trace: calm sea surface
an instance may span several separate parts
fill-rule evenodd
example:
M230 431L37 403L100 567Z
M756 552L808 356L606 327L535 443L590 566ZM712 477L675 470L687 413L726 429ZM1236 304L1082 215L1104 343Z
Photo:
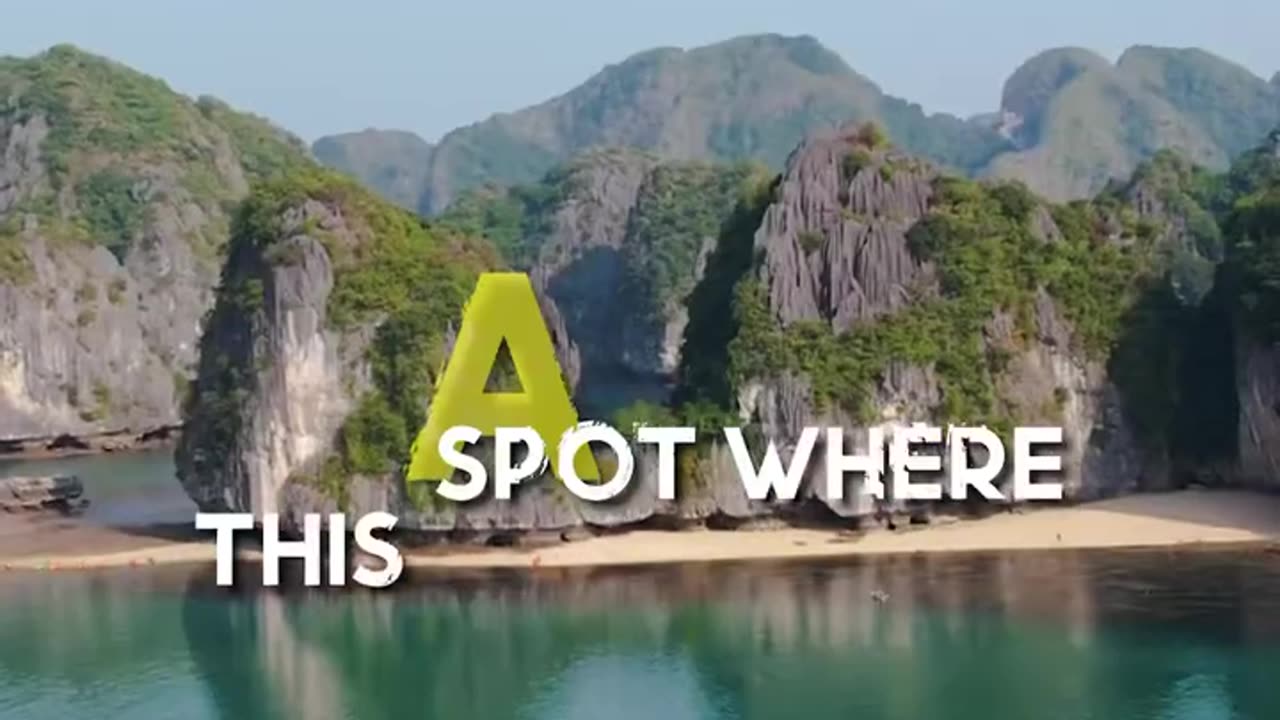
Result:
M134 526L151 524L192 523L196 508L180 487L175 476L171 450L156 450L147 452L81 456L54 459L24 460L0 459L0 478L18 476L74 475L80 478L85 488L85 495L91 502L84 517L89 523L113 526Z
M406 577L390 591L290 590L217 589L210 568L155 568L79 573L0 573L0 718L252 719L257 718L515 718L527 720L821 718L924 720L1280 720L1280 555L1261 551L1158 551L911 557L788 564L689 565L642 569ZM136 496L135 490L114 489L108 472L98 497ZM148 514L120 500L121 517ZM157 486L139 496L165 498Z

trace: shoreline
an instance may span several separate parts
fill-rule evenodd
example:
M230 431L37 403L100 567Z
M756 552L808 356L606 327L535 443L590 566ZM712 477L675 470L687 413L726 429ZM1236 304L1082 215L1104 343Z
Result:
M862 556L1063 550L1191 548L1219 546L1280 547L1280 497L1244 491L1183 490L1169 493L1136 495L1066 507L1053 507L915 527L904 530L875 530L858 533L837 529L786 528L758 530L632 530L552 546L503 548L464 546L401 549L406 571L565 568L740 561L797 560ZM171 528L169 539L146 531L86 527L54 522L29 524L25 533L51 531L59 535L52 548L29 547L30 552L10 555L0 550L0 571L70 571L215 562L213 540L189 540ZM239 549L237 560L252 563L262 559L257 549ZM76 551L85 545L103 549L93 553ZM0 537L21 537L11 529Z
M894 531L879 529L858 533L833 529L792 528L750 531L716 530L669 531L639 530L537 549L488 549L433 555L405 553L407 569L484 569L636 565L688 562L748 561L954 553L1229 546L1267 546L1280 543L1280 498L1248 491L1191 491L1138 495L1065 507L1044 508L920 526Z
M0 441L0 461L29 461L52 460L78 457L136 453L156 450L171 449L176 446L182 426L162 426L138 432L126 429L79 435L66 434L62 435L4 439Z

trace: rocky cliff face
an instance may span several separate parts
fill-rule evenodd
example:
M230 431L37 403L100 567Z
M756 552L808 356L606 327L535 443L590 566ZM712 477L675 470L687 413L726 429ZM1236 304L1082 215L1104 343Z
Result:
M1244 334L1236 348L1237 366L1236 370L1237 396L1239 404L1238 453L1241 480L1246 484L1273 489L1280 485L1280 451L1275 443L1280 439L1280 351L1273 344L1262 342Z
M194 102L172 92L160 82L66 46L32 59L0 61L0 241L0 439L126 430L138 432L179 422L178 409L193 367L202 318L210 305L227 229L229 204L244 195L251 180L306 161L301 146L261 120L236 114L212 98Z
M607 150L588 153L534 185L469 195L439 219L444 225L489 238L515 267L527 270L543 297L552 324L563 324L564 336L572 340L572 360L566 370L575 380L581 409L592 416L607 417L619 408L640 400L663 404L668 400L680 357L680 346L688 319L685 301L699 280L722 227L741 190L765 172L747 165L733 167L666 161L635 151Z
M776 200L768 209L754 243L765 254L759 276L767 291L770 308L784 326L805 321L827 322L837 332L893 312L911 302L913 289L931 285L930 268L913 256L908 247L907 232L926 215L937 173L933 168L900 155L868 147L873 141L849 135L822 135L803 144L793 156L777 192Z
M188 431L179 448L180 479L200 507L250 510L256 513L281 511L285 500L282 494L292 475L327 452L347 416L354 410L358 395L369 387L369 368L358 353L369 342L367 337L346 342L343 333L328 326L327 302L335 281L332 262L318 234L333 234L349 240L352 231L341 212L316 200L303 202L282 218L283 237L273 246L289 256L287 264L275 264L252 242L239 243L229 258L221 296L205 333L194 406L188 415Z
M761 308L770 323L761 341L777 343L782 358L748 369L738 400L742 415L760 424L763 436L793 444L803 426L836 424L851 427L881 424L887 431L901 422L976 420L947 410L963 392L959 382L985 383L988 407L969 407L972 414L1001 424L1062 424L1067 441L1064 480L1070 495L1081 499L1135 490L1141 476L1141 457L1101 358L1088 356L1058 301L1042 286L1025 299L1022 309L991 303L973 309L984 319L979 334L961 341L976 344L978 367L964 369L973 377L947 380L938 365L956 361L953 355L908 348L882 353L861 406L838 399L851 388L833 387L820 398L814 386L857 381L858 373L809 366L786 355L797 345L824 338L824 353L841 353L840 338L891 331L914 333L912 313L929 304L968 303L947 271L939 275L939 258L924 257L915 245L949 200L938 198L939 176L931 166L874 145L862 132L846 132L814 138L795 152L754 242L762 258L756 272ZM1027 242L1048 245L1068 242L1045 206L1032 202L1016 221ZM854 507L830 502L837 515L864 514L874 509L865 501ZM961 319L943 320L964 327Z
M537 257L529 271L535 287L560 313L566 334L575 344L577 356L573 364L577 392L585 406L609 407L613 393L626 393L626 371L620 351L620 318L629 304L620 291L628 274L623 248L640 189L657 160L640 154L610 152L589 155L570 168L563 196L543 210L543 218L535 222L545 228Z
M1276 223L1280 213L1280 132L1273 131L1265 144L1239 159L1225 179L1231 197L1237 199L1223 223L1227 250L1223 273L1235 294L1231 320L1234 333L1234 380L1239 412L1235 438L1239 473L1243 482L1273 489L1280 487L1280 401L1280 320L1280 300L1275 291Z
M1151 468L1108 372L1105 349L1143 271L1135 259L1136 237L1097 238L1086 209L1049 207L1016 186L984 186L943 176L927 164L887 148L872 129L823 135L802 145L768 194L725 193L744 202L766 202L760 213L724 213L716 242L690 231L677 286L699 285L683 305L694 313L704 284L724 282L724 255L743 240L729 216L756 218L744 237L749 247L732 318L721 315L720 325L739 325L720 373L734 378L731 407L757 439L770 438L788 458L802 426L886 427L914 421L1063 424L1068 440L1065 481L1073 498L1090 498L1154 486ZM332 179L266 195L246 212L269 221L237 234L204 344L199 375L178 457L182 481L202 508L298 514L342 507L354 513L385 509L401 517L401 527L464 536L694 520L727 523L806 516L860 518L927 512L892 500L877 504L850 491L848 500L827 499L816 461L804 497L794 503L747 500L726 449L712 442L682 459L682 489L678 502L657 502L654 458L641 455L631 492L609 504L581 503L547 479L521 485L513 502L442 503L403 483L397 467L426 411L430 376L395 375L408 359L433 368L448 354L450 321L459 312L475 272L495 263L448 233L463 217L411 232L412 247L453 248L433 263L453 279L406 278L391 270L422 265L391 253L375 227L399 227L377 200ZM579 370L578 398L599 381L607 392L629 393L614 377L598 380L600 366L625 367L638 353L649 359L630 367L665 370L662 356L646 352L673 330L632 345L605 318L631 316L627 303L636 304L628 276L649 222L666 214L647 206L682 194L660 177L662 164L614 155L582 163L533 224L532 273L565 365ZM698 168L696 185L704 192L715 175ZM423 295L400 302L397 282ZM1088 299L1083 304L1060 294L1068 286ZM428 323L410 329L407 317Z
M420 305L390 309L380 300L368 303L379 310L366 315L348 293L372 277L361 273L390 271L375 259L396 240L370 232L392 222L372 198L332 177L284 191L269 189L251 199L245 212L260 219L256 230L242 227L236 235L202 347L199 373L186 414L187 427L176 453L180 481L202 509L281 514L295 521L303 514L343 507L356 514L382 509L398 515L404 528L468 535L510 531L565 530L587 524L610 526L645 521L660 512L674 518L689 513L707 515L715 509L714 501L691 502L685 510L658 504L653 460L641 463L648 471L624 501L604 508L577 502L548 480L521 486L514 502L481 502L458 506L433 503L405 486L394 459L410 446L404 423L390 445L371 447L361 419L388 399L384 366L389 359L384 343L401 317L422 318ZM409 238L430 257L417 257L472 279L423 287L423 298L456 292L451 310L439 311L420 332L439 341L441 352L448 352L448 323L457 315L478 269L494 266L495 258L464 249L468 242L412 231ZM424 382L417 398L408 383L396 385L423 418L430 385ZM580 208L561 217L580 220L579 229L589 234L600 208ZM571 359L567 344L558 337L562 365ZM446 249L444 258L430 254L455 241L465 246ZM739 488L725 503L744 503ZM707 466L713 478L732 469ZM370 449L383 454L370 463L364 453ZM711 480L709 488L730 488L730 483ZM555 314L548 309L549 324L557 336ZM379 275L379 288L396 280ZM396 424L394 415L381 415L382 422ZM429 358L420 356L424 367L433 367Z

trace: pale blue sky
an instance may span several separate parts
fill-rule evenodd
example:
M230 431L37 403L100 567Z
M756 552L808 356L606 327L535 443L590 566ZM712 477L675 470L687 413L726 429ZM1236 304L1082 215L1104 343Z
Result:
M500 111L513 110L567 90L597 70L632 53L658 45L693 46L748 33L812 34L888 91L935 109L964 115L995 109L1004 78L1024 59L1042 48L1067 44L1089 47L1113 58L1129 44L1198 45L1236 61L1268 79L1280 66L1280 2L1273 0L880 0L432 0L0 0L0 54L27 55L59 42L71 42L159 76L184 93L211 93L237 106L263 114L310 140L322 134L373 126L411 129L431 140L450 129Z

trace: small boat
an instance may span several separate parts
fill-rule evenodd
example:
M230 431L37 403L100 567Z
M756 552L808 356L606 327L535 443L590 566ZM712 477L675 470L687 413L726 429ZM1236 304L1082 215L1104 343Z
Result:
M64 514L76 514L88 506L88 500L83 497L84 491L83 485L79 478L74 476L44 476L42 477L18 477L0 478L0 510L12 513L43 512L58 512Z

